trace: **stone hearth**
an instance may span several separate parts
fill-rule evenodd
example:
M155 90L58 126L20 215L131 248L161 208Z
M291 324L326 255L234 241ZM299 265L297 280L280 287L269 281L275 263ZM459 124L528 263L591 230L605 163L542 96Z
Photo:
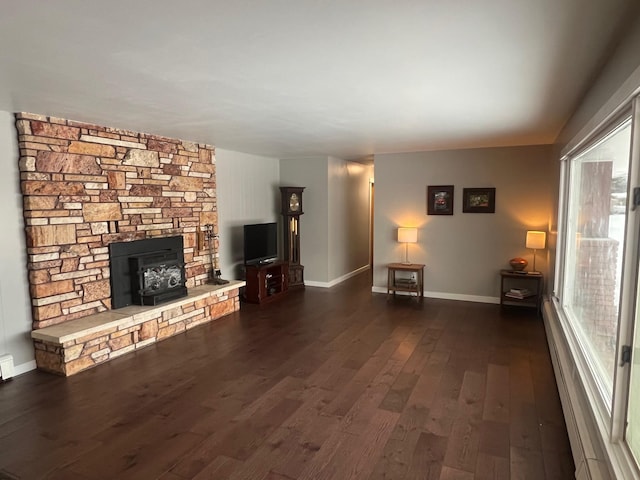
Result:
M244 286L244 282L234 281L227 285L222 286L206 285L192 288L186 298L157 306L130 306L93 315L32 331L38 367L43 370L62 375L69 376L172 336L239 310L238 288Z

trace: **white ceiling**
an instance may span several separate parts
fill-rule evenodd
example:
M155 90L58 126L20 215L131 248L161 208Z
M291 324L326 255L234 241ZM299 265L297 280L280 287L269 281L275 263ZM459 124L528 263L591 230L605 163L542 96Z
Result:
M488 146L552 143L622 31L635 0L276 0L111 0L3 1L0 10L0 110L33 112L208 143L226 149L282 158L318 155L357 158L377 153Z

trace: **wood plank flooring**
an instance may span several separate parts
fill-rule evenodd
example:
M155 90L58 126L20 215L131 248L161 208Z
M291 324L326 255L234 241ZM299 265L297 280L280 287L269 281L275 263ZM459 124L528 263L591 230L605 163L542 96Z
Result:
M367 272L333 288L293 291L280 301L264 306L243 304L240 312L67 379L33 371L0 385L0 479L157 479L309 480L388 479L475 480L524 479L574 479L574 468L541 320L532 313L500 310L499 306L429 299L421 302L405 297L392 298L371 292Z

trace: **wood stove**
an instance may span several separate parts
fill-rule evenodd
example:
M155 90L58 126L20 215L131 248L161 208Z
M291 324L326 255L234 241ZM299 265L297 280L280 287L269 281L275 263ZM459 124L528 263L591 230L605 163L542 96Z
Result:
M187 295L184 258L183 236L175 236L126 242L113 243L109 245L111 272L112 306L114 309L134 304L143 305L156 305L163 302L183 297Z
M132 288L133 302L142 305L155 305L164 301L182 297L186 295L184 272L184 264L179 259L175 252L159 252L130 256Z

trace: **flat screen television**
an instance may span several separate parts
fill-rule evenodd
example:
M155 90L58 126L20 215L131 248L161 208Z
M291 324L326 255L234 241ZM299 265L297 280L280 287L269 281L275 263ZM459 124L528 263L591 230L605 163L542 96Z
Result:
M244 225L244 258L245 264L253 264L268 263L276 260L278 256L277 233L277 223L262 223L256 224Z

